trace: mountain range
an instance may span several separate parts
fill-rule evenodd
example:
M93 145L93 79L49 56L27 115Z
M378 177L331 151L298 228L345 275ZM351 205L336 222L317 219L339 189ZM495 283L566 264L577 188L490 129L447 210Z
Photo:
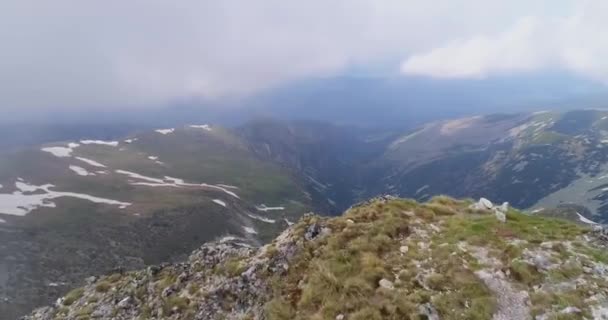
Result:
M0 314L14 318L67 292L88 276L134 269L167 261L180 261L206 241L220 240L252 245L267 243L306 212L313 211L328 215L338 214L355 203L380 194L391 194L426 201L439 194L465 198L487 197L532 212L600 223L608 221L608 156L608 110L577 110L568 112L548 112L488 115L430 122L412 130L378 127L339 126L321 122L260 119L231 128L205 124L144 130L107 140L81 138L15 149L0 155L0 294Z

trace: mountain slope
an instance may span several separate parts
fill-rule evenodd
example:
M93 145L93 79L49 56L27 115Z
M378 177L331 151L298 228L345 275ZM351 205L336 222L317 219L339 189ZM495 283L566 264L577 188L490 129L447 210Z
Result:
M519 208L551 208L563 205L577 205L585 207L587 217L599 222L608 220L608 155L608 112L599 110L580 110L568 112L539 112L531 114L498 114L432 122L412 131L378 130L374 131L306 123L252 123L239 130L259 156L278 163L303 177L312 193L327 198L337 211L345 209L351 203L380 194L392 194L424 200L438 194L446 194L457 197L475 197L488 196L499 201L507 201Z
M23 318L28 320L49 319L246 319L525 319L535 316L541 319L575 319L608 317L608 286L605 280L608 260L605 252L606 238L603 230L593 230L561 220L533 216L514 210L484 209L470 202L438 197L422 205L413 201L383 197L352 207L342 217L326 218L309 215L283 233L273 242L259 249L228 241L205 245L191 255L186 262L150 267L145 270L113 274L89 279L86 286L73 290L53 306L42 308ZM506 214L506 222L501 222L494 211Z
M231 131L220 127L201 125L142 132L118 141L85 140L51 144L36 148L29 148L0 156L0 230L0 314L8 318L15 318L35 306L47 303L87 276L118 268L132 269L183 257L202 243L225 236L237 237L254 244L268 241L309 209L312 202L298 180L287 171L270 162L261 160L249 150L247 142Z
M527 115L487 116L446 121L430 124L415 132L401 137L392 143L383 157L375 164L385 172L383 180L378 183L378 190L388 186L388 191L425 200L435 194L473 197L487 195L500 201L508 201L520 208L554 207L563 203L570 203L586 206L597 220L604 221L608 219L603 192L605 174L608 169L605 165L608 160L608 111L582 110L564 113L545 112Z

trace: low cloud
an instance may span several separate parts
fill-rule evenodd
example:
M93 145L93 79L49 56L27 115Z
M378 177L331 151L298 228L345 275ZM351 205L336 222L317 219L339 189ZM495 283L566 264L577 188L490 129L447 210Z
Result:
M608 62L605 58L608 53L608 39L603 35L608 19L608 3L599 0L581 2L570 12L562 16L528 16L520 18L503 31L496 33L481 33L457 40L452 40L443 45L422 53L416 53L407 58L401 65L402 73L440 78L483 78L497 74L559 69L573 72L608 83Z
M483 76L494 72L528 70L547 64L547 56L555 64L564 63L570 68L601 77L606 72L605 51L597 52L603 45L591 46L588 41L606 42L599 36L579 34L596 32L605 24L601 18L589 23L586 15L569 17L561 34L569 39L569 50L564 50L557 61L550 51L556 46L543 40L545 21L558 14L546 8L564 9L566 5L547 0L529 1L520 0L497 2L478 0L443 1L391 0L345 0L327 1L315 0L292 2L276 0L245 1L231 0L184 0L176 2L160 0L102 1L60 0L49 1L9 0L0 2L0 110L27 110L63 108L112 108L157 106L188 98L218 99L249 94L299 79L339 74L352 66L372 67L410 57L403 65L403 72L443 77ZM537 17L517 20L522 16Z

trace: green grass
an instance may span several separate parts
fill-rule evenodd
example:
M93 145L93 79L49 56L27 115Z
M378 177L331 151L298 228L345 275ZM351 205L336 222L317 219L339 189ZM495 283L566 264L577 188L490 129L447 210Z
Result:
M429 221L457 214L457 210L464 209L468 203L444 198L436 198L433 203L422 206L411 200L396 200L385 203L376 203L351 209L344 216L327 220L325 224L333 230L330 236L316 243L306 244L290 269L286 279L276 279L274 285L276 298L266 308L269 319L333 319L339 314L348 314L350 319L418 319L417 305L429 300L432 293L415 285L414 274L407 274L407 265L418 252L414 246L404 258L399 253L400 239L408 235L411 217L403 212L413 211L415 215ZM487 290L471 271L463 269L461 261L449 255L454 248L444 246L432 251L433 261L438 261L437 272L425 278L434 293L443 292L447 300L437 299L438 311L447 319L455 319L459 316L469 316L473 319L482 319L492 314L494 303ZM379 289L378 282L384 278L395 282L396 290ZM472 309L464 310L464 300L471 302ZM394 275L395 268L404 270L396 279ZM345 223L346 219L354 220L354 224ZM313 221L303 221L302 226L307 225ZM460 312L452 312L455 307Z
M63 301L63 305L68 306L72 305L74 302L82 297L84 293L84 289L82 288L78 288L71 291L65 296Z
M106 292L110 290L113 286L110 282L106 281L101 281L96 284L95 289L98 292Z

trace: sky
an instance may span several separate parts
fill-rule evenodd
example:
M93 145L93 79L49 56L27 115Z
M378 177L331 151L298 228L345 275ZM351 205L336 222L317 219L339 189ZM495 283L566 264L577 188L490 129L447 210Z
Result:
M602 31L608 30L608 2L601 0L517 0L505 1L483 0L332 0L285 1L281 0L212 0L116 0L94 1L70 0L0 0L0 111L17 110L24 112L59 109L101 109L142 108L166 105L182 99L197 98L215 100L248 95L304 79L336 76L355 69L378 70L391 75L426 77L440 79L484 79L498 75L562 70L601 83L608 83L608 39Z

